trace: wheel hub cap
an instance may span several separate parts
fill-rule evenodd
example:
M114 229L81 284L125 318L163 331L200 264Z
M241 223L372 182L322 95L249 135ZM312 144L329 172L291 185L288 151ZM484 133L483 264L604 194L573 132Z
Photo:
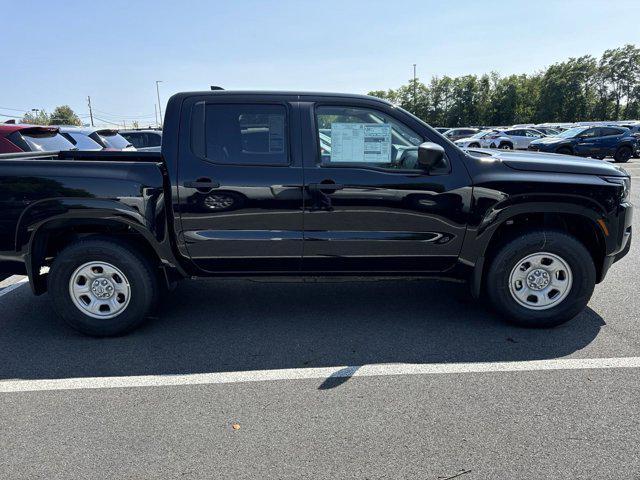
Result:
M99 277L94 280L91 284L91 290L95 297L101 299L107 299L112 297L114 292L114 287L112 282L108 279L103 277Z
M513 268L509 277L509 290L512 297L517 303L529 309L536 310L543 310L551 308L562 302L570 292L572 284L572 272L568 263L558 255L546 252L539 252L527 256L518 261Z
M539 268L532 271L527 277L527 283L528 287L534 290L538 291L542 290L548 286L550 282L550 274L544 269Z
M128 279L120 269L108 263L99 261L93 261L84 264L77 268L69 280L69 293L74 304L82 313L91 317L101 319L108 319L116 317L126 309L130 301L132 292Z

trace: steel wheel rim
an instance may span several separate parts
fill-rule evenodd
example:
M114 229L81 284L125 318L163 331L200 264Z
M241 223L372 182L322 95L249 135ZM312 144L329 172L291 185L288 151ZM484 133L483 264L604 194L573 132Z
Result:
M99 261L92 261L84 264L77 268L71 276L69 283L69 292L74 305L84 314L93 318L104 319L114 318L126 309L131 299L131 288L127 278L118 268L108 263Z
M509 290L512 297L518 304L532 310L544 310L552 308L560 304L568 295L571 289L573 277L571 269L566 261L558 255L546 252L539 252L529 255L518 261L513 268L509 277Z

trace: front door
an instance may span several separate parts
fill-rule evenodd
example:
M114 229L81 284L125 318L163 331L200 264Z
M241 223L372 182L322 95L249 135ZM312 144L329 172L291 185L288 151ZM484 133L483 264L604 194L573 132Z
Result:
M578 140L574 147L574 149L577 155L586 157L592 155L596 149L597 139L599 135L601 129L596 127L590 128L581 133L578 137Z
M382 103L376 109L365 105L301 102L302 118L308 121L304 123L305 191L305 208L304 213L305 233L303 267L305 271L319 274L331 272L378 272L382 274L394 274L443 271L455 265L464 237L471 194L470 179L455 150L412 117ZM452 154L443 164L429 174L418 166L418 146L426 140L440 141Z
M186 110L181 127L182 138L178 168L178 207L181 225L181 234L179 240L194 263L203 271L220 273L261 274L300 271L303 243L302 187L303 169L300 161L299 136L291 133L298 128L296 102L277 98L270 102L266 96L234 95L208 95L200 100L196 97L182 108Z

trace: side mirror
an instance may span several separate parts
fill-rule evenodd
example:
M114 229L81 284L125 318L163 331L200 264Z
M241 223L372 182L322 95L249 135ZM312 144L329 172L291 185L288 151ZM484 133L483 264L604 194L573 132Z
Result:
M418 146L418 162L421 167L428 171L442 162L445 152L443 147L433 142L424 142Z

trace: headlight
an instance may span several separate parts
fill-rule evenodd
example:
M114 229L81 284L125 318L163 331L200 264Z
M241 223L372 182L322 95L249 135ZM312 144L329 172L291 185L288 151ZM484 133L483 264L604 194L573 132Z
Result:
M631 177L603 177L604 180L610 183L613 183L621 186L620 202L627 202L630 197L631 181Z

